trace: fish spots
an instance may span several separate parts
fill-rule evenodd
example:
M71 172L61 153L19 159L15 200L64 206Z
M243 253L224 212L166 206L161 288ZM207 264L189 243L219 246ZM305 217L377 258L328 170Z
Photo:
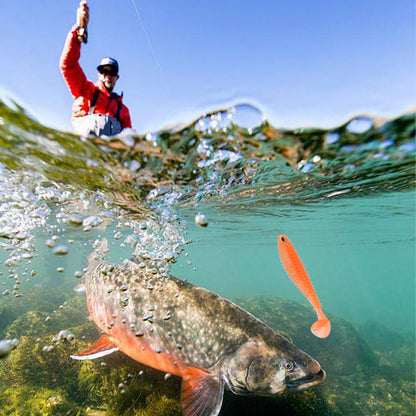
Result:
M172 277L167 278L159 274L153 275L151 261L146 260L147 269L143 269L130 262L112 267L112 274L107 273L111 268L105 263L98 265L92 277L87 277L89 288L89 297L96 299L88 302L94 304L94 320L100 328L116 339L122 334L124 341L132 351L137 351L138 356L149 356L148 354L161 357L154 362L161 363L169 359L170 372L177 373L173 369L173 362L207 368L215 364L227 352L224 348L236 334L223 327L225 321L222 309L213 308L206 296L207 292ZM105 316L104 322L97 322L96 317Z
M153 314L144 313L142 317L142 321L149 321L147 322L153 323Z
M102 274L106 276L112 276L114 269L114 265L108 264L103 264L103 266L100 271L101 273ZM117 281L116 282L114 282L118 285L116 286L120 286L121 284L121 282Z

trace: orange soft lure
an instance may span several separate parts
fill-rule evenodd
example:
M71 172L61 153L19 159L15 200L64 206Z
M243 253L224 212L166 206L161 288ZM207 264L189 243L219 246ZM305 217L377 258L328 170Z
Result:
M316 311L318 319L311 327L311 331L316 337L325 338L330 334L331 328L330 322L326 317L322 310L320 302L311 283L310 279L295 249L289 240L285 235L279 235L278 240L279 254L283 265L287 273L293 282L308 300Z

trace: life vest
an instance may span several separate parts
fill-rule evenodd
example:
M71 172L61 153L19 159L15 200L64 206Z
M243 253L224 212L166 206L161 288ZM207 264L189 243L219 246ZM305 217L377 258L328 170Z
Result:
M118 100L116 116L114 117L107 114L94 113L96 104L100 93L100 89L95 88L91 101L88 115L79 117L74 117L72 120L73 127L78 134L85 137L90 137L113 136L118 134L122 131L120 117L120 113L123 105L121 99Z

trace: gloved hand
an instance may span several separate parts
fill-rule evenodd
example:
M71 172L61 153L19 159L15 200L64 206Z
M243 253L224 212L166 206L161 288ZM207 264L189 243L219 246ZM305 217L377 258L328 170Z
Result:
M86 0L81 0L79 6L77 10L77 24L80 28L78 31L78 38L80 42L82 41L87 44L87 28L89 20L89 8Z

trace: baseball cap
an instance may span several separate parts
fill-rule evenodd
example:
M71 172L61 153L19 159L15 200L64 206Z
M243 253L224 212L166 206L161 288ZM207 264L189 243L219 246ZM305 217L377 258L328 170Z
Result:
M109 57L106 57L102 59L99 65L98 67L97 65L97 70L100 71L102 67L107 66L111 66L115 68L118 74L119 70L119 66L117 60L116 60L113 58Z

